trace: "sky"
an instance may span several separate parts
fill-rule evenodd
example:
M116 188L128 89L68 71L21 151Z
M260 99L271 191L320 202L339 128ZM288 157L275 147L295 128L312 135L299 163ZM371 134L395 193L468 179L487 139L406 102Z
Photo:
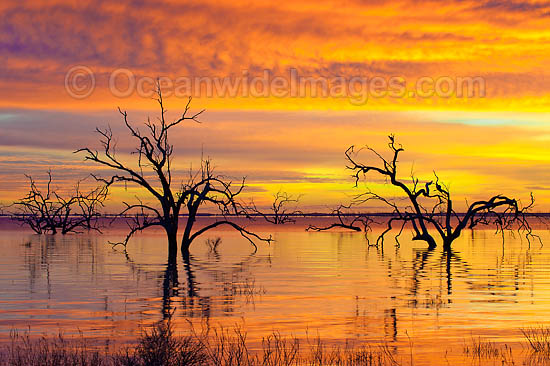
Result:
M355 188L343 154L349 146L369 146L386 153L387 134L395 134L405 150L400 161L400 173L405 180L413 173L422 180L431 179L434 170L460 203L503 193L527 201L531 191L536 196L536 211L550 211L550 82L550 5L547 1L457 0L246 1L9 1L0 3L0 161L0 200L4 205L24 195L27 188L25 173L41 182L51 167L56 186L64 190L91 172L108 176L109 172L94 166L72 151L85 146L99 147L95 126L111 126L118 137L119 153L127 159L134 145L122 127L117 107L126 110L135 125L158 115L158 107L151 98L151 80L161 77L169 117L177 116L192 95L191 110L206 109L199 124L190 122L173 131L176 169L183 174L204 155L211 156L217 172L231 178L247 177L246 196L263 205L280 189L299 196L304 209L326 211L365 189L363 182ZM326 84L325 89L290 90L293 76ZM112 209L138 192L120 187L113 192L109 205ZM214 89L225 81L247 80L233 90ZM373 176L367 185L371 189L394 194ZM462 80L472 81L471 91L456 87ZM362 152L360 161L377 163L374 157Z

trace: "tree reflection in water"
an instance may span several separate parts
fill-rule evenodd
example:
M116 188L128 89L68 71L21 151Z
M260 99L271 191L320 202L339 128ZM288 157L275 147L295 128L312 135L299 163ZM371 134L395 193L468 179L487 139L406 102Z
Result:
M169 261L162 276L162 312L163 320L172 317L177 310L182 318L200 318L208 320L210 318L213 306L218 306L223 313L235 313L236 297L243 297L246 303L254 303L254 297L264 292L263 288L255 289L255 281L250 270L250 264L257 265L259 261L263 261L267 258L256 256L255 250L242 260L232 264L227 268L215 268L209 263L203 263L191 255L182 255L183 269L185 277L184 283L179 283L178 266L176 261ZM201 294L201 283L197 280L196 271L209 277L208 283L216 286L215 294L207 295ZM220 253L214 253L215 261L220 262L221 258Z

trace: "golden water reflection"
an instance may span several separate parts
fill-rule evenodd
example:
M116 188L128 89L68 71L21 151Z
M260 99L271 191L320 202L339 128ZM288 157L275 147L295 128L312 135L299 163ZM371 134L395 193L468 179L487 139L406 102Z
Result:
M34 334L55 333L76 334L78 330L96 339L124 342L133 339L143 326L171 317L182 330L189 328L189 321L197 327L238 325L245 328L252 343L275 330L284 335L319 336L330 343L355 342L384 343L407 360L412 349L415 364L436 364L433 360L464 362L463 348L473 335L512 345L521 353L521 327L548 325L547 313L550 303L550 242L547 231L539 232L547 246L529 245L517 235L506 237L505 242L490 229L467 233L454 244L452 251L429 250L421 243L401 239L401 248L387 244L384 248L368 247L362 235L354 233L307 233L299 225L276 230L263 226L257 229L274 233L275 242L270 245L260 245L257 253L237 234L222 230L210 236L221 236L223 242L216 251L209 250L203 240L194 244L192 258L187 262L180 259L177 265L168 263L163 233L154 232L140 236L128 248L128 253L113 250L106 242L119 236L120 229L109 230L105 235L37 236L21 230L3 229L0 243L0 337L6 340L11 329L30 329Z

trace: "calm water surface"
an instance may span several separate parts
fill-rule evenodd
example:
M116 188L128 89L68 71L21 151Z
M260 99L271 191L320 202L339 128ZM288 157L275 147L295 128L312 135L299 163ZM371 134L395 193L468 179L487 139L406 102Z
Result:
M0 228L0 338L5 341L11 329L28 329L34 334L83 331L85 335L99 339L131 340L144 327L171 315L181 329L188 329L189 323L228 326L238 325L247 330L249 339L253 342L275 330L285 335L319 336L331 343L356 342L385 343L406 361L410 358L411 346L415 365L452 363L463 356L462 348L474 336L512 345L519 356L525 352L520 345L522 327L549 325L550 293L550 237L547 231L538 232L547 245L529 244L518 236L506 236L505 242L490 229L467 232L455 243L450 254L438 249L429 252L423 243L413 243L404 236L398 249L388 239L385 248L369 248L361 234L336 232L308 233L303 230L305 222L289 226L257 226L256 230L273 235L275 242L270 245L259 243L257 252L236 233L229 231L213 232L192 245L193 257L188 265L181 260L175 268L166 265L166 241L160 232L153 231L139 236L129 244L127 254L106 244L110 240L120 240L124 233L122 226L110 229L102 235L94 234L58 236L39 236L5 223ZM216 252L209 250L204 239L218 236L223 239Z

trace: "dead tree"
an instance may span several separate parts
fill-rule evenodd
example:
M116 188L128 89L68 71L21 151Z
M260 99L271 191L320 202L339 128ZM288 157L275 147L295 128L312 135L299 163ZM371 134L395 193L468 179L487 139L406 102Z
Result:
M257 209L256 205L252 201L250 210L252 214L262 216L267 222L278 225L278 224L295 223L296 221L295 216L303 216L303 212L297 209L298 204L301 196L295 198L286 192L278 191L274 196L273 194L274 200L270 208L269 213L265 213ZM291 205L294 207L289 207Z
M119 243L125 246L134 234L152 226L164 227L168 240L169 258L176 258L178 243L178 232L180 220L184 220L183 225L183 234L180 241L182 254L188 258L190 244L199 236L209 230L224 225L234 228L255 247L254 240L270 241L272 238L263 238L249 231L244 227L231 220L231 216L248 216L247 209L236 200L244 187L244 177L237 185L220 175L216 175L209 159L202 159L198 171L189 171L187 178L175 183L176 177L172 170L172 164L174 147L169 141L169 131L187 121L199 122L198 118L204 110L193 114L189 113L191 97L182 114L172 121L167 120L160 86L157 82L157 101L160 108L160 114L156 122L149 119L144 124L144 132L130 123L127 112L119 108L124 124L137 147L134 152L135 161L131 163L121 160L116 153L116 142L110 127L104 130L96 128L102 147L102 153L86 147L75 152L85 152L85 159L111 169L114 174L109 178L95 178L109 186L118 183L130 184L142 188L158 205L147 204L138 199L137 203L125 203L126 207L121 213L122 216L130 215L129 232L123 241ZM196 229L198 210L207 205L217 208L221 217L214 222Z
M338 208L334 209L331 213L331 217L335 217L336 221L327 226L321 227L313 225L309 225L306 231L324 231L338 228L350 230L358 232L367 232L371 231L371 225L374 221L368 215L360 213L355 213L350 211L352 207L351 205L346 206L341 204Z
M80 216L83 218L81 226L89 230L97 230L98 228L97 222L101 215L99 211L99 207L104 207L104 203L108 196L108 186L100 186L86 193L81 193L78 185L77 187L77 201L80 211Z
M366 214L352 211L352 205L341 205L332 211L330 216L336 219L336 221L327 226L323 226L309 225L306 231L317 231L317 232L335 229L342 229L351 230L357 232L363 232L368 245L372 245L367 234L372 231L371 225L375 221Z
M357 196L355 200L355 204L362 204L372 200L381 202L390 208L392 215L388 220L387 227L377 239L377 244L383 244L385 235L393 229L398 223L397 244L399 236L407 225L411 226L414 233L413 240L420 240L428 243L429 248L433 249L437 245L433 233L437 233L442 241L444 249L448 250L466 227L472 228L480 224L495 225L499 233L508 230L517 230L524 233L528 241L534 238L539 238L533 234L529 223L526 214L534 205L534 199L532 194L528 205L522 207L518 200L502 195L496 195L486 200L476 201L468 205L465 213L460 214L455 211L449 190L434 172L434 180L422 182L413 175L408 182L398 177L397 165L399 154L404 151L403 147L396 143L394 136L390 134L388 146L392 154L391 159L387 159L373 149L366 147L372 153L380 160L381 165L369 165L358 162L354 146L350 147L345 154L349 163L348 168L354 172L356 187L362 176L367 182L372 174L385 178L386 182L398 188L404 195L404 200L395 200L381 196L369 190Z
M28 226L35 232L39 234L46 233L55 234L59 232L66 234L72 232L78 232L82 229L99 231L98 220L101 215L99 211L107 197L108 191L107 186L99 186L88 192L83 192L80 187L81 181L77 182L73 192L65 197L52 188L52 173L48 170L48 180L44 191L40 190L32 176L28 176L30 189L26 196L13 203L12 207L16 207L16 212L11 212L11 218Z

